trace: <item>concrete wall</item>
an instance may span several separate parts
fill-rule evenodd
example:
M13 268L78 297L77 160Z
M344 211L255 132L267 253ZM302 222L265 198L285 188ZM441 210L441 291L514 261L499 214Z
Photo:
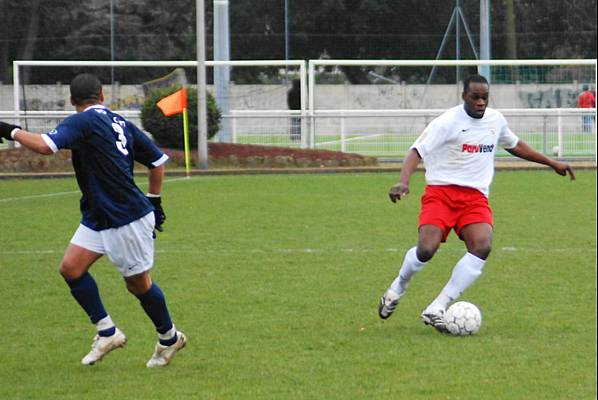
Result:
M318 109L444 109L460 103L461 87L455 85L349 85L317 85L315 92L315 104ZM497 108L540 108L575 107L580 88L578 84L506 85L498 85L491 86L491 106ZM287 108L286 97L287 85L231 85L230 110L281 110ZM72 110L68 99L69 95L68 85L27 85L26 96L28 110ZM141 86L123 85L115 85L114 96L112 86L105 86L104 91L107 105L114 109L138 110L144 98ZM13 111L13 85L0 84L0 111Z

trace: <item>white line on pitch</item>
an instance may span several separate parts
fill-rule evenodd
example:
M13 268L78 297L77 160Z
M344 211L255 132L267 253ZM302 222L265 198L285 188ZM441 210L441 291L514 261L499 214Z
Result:
M384 134L376 134L372 135L368 135L358 136L353 138L345 139L344 142L346 142L358 140L363 140L371 138L386 135ZM316 143L316 146L332 144L341 143L344 141L342 140L335 140L333 141Z
M21 196L16 197L0 198L0 203L8 202L13 201L27 200L31 199L51 197L68 195L80 193L77 189L76 191L72 191L60 192L41 194ZM163 183L168 183L172 182L189 180L191 178L182 177L184 178L179 178L165 179ZM148 182L139 183L139 186L146 186Z
M362 249L345 248L341 249L325 249L303 248L273 248L271 249L252 249L245 251L231 251L227 249L156 249L156 254L218 254L222 255L244 253L242 252L255 254L264 253L300 253L307 254L336 252L347 253L390 253L405 252L408 248ZM550 249L540 248L525 248L503 247L498 250L504 252L540 252L544 253L549 252L557 253L575 250L575 248L554 248ZM0 250L0 255L25 255L48 254L63 253L64 250L55 250L47 249L35 250L32 249L28 250ZM455 248L453 249L442 249L443 251L454 252L461 252L464 250ZM578 248L577 250L588 250L588 248Z
M0 203L4 202L15 201L32 199L49 197L66 195L80 193L79 191L70 191L66 192L59 192L43 194L31 195L23 196L8 198L4 198L0 199Z

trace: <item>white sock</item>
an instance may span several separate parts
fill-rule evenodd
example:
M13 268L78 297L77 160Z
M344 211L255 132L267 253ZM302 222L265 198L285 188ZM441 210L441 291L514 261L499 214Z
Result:
M427 309L441 309L445 310L449 303L459 298L462 293L471 285L474 283L481 274L486 260L481 259L468 252L458 262L454 268L450 279L439 295Z
M111 328L115 326L110 316L109 315L107 316L96 323L95 324L96 328L98 332L101 331Z
M405 255L403 263L398 275L395 280L391 283L390 289L394 291L401 296L403 295L413 275L420 271L426 264L426 262L422 262L417 258L416 251L416 247L410 248Z
M163 334L158 333L160 341L161 340L169 340L173 338L176 334L177 333L175 325L173 324L172 328L168 331Z

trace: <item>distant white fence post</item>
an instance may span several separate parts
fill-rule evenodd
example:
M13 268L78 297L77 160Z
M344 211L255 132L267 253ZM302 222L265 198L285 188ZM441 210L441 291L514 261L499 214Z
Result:
M563 146L564 142L563 141L562 114L561 109L557 109L557 134L558 140L557 157L562 157L563 153Z
M341 111L340 114L340 132L341 150L342 152L346 152L346 137L345 116L343 112L343 111Z
M236 144L237 142L237 120L234 115L234 111L232 111L231 114L231 139L233 144Z

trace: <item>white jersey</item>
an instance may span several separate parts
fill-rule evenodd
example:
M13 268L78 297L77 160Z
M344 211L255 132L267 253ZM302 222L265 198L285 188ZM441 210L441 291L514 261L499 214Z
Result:
M494 159L497 145L507 149L515 147L520 139L509 129L506 119L502 114L496 110L487 107L482 119L471 118L466 112L463 105L459 105L448 110L432 121L414 143L411 148L417 150L423 160L426 171L425 176L428 185L455 185L474 188L488 196L490 187L494 174Z

